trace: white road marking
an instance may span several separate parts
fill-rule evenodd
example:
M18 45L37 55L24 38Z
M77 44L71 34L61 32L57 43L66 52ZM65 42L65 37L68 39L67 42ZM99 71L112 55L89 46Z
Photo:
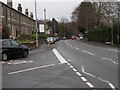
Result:
M74 68L72 67L74 66L70 65L71 68Z
M94 87L90 82L86 82L86 84L92 88L94 88Z
M111 83L109 83L109 86L114 90L116 90L113 84Z
M80 50L79 48L75 47L74 46L75 49Z
M92 77L97 77L89 73L85 72L84 67L82 64L82 71L83 73Z
M53 66L56 64L51 64L49 65L41 66L32 68L21 70L8 73L10 75L20 73L30 71L43 68Z
M81 77L82 80L86 82L88 80L83 77Z
M106 83L114 90L116 90L113 84L111 83L110 82L110 81L105 80L101 78L91 74L85 71L83 64L82 66L82 71L83 73L95 78Z
M119 52L119 50L117 49L106 48L104 49L110 51L115 52Z
M73 71L77 72L77 71L74 67Z
M107 60L108 60L115 64L119 64L118 63L109 58L102 58L100 59Z
M70 66L72 64L68 63L66 63Z
M67 63L67 61L60 55L58 51L54 48L55 49L52 49L54 53L58 59L61 63Z
M7 64L14 64L14 65L27 63L32 63L34 61L17 61L19 62L15 61L17 62L10 62Z
M67 60L70 61L70 59Z
M78 72L75 73L79 76L83 76Z
M86 53L94 56L95 54L92 53L85 50L81 50Z

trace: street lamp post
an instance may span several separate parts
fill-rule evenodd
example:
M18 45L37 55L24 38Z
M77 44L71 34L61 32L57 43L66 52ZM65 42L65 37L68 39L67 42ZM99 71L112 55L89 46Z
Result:
M35 29L36 33L36 47L38 47L38 30L37 17L37 9L36 4L36 0L35 1L35 14L36 26L36 31Z

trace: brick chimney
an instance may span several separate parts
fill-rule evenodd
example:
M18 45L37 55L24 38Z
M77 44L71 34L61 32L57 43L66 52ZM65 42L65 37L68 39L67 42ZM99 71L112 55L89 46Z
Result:
M29 14L28 9L25 9L25 13L28 17Z
M22 12L22 8L21 4L18 4L18 11Z
M7 0L7 5L11 7L12 7L12 0Z
M31 11L30 17L33 18L33 13Z

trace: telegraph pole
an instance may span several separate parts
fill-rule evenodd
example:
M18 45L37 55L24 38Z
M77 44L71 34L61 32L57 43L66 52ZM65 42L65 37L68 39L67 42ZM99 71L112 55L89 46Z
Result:
M117 37L118 41L118 47L120 43L120 29L119 31L120 27L120 11L119 13L120 9L120 2L116 2L118 3L118 33Z
M38 47L38 29L37 16L37 9L36 4L36 0L35 1L35 14L36 26L36 31L35 29L36 33L36 47Z
M46 9L44 9L44 30L46 36Z

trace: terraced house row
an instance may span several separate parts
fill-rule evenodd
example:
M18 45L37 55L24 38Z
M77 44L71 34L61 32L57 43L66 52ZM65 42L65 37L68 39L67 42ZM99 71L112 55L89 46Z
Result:
M0 17L1 15L0 19L0 23L3 24L7 25L10 29L10 35L14 40L17 36L18 37L21 35L26 34L24 35L29 35L33 33L31 32L35 30L35 20L33 18L33 13L29 13L31 14L29 15L28 9L25 9L25 14L23 14L22 9L22 5L20 4L18 4L17 10L13 8L12 4L12 0L7 0L7 4L6 4L2 2L0 2Z

